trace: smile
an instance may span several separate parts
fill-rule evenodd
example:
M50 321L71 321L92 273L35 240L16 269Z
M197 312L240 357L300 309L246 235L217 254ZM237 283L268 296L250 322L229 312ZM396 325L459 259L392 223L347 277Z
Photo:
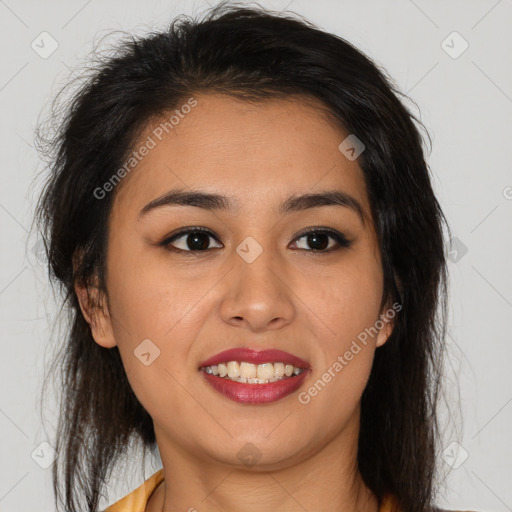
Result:
M242 383L255 384L265 384L289 378L298 375L304 371L304 369L280 362L274 363L269 362L257 365L247 362L231 361L201 368L206 373L212 375Z
M283 398L294 392L301 386L311 369L308 363L301 358L280 350L272 349L258 351L246 348L233 348L222 352L212 357L200 364L199 371L208 384L215 390L233 401L249 404L260 404L274 402Z

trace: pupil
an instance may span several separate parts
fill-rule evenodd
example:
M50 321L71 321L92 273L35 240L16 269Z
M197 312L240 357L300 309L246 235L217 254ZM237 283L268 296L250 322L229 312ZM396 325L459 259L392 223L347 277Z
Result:
M195 233L197 234L187 236L187 245L189 249L194 250L200 250L208 248L208 236L200 233ZM194 242L190 242L191 239ZM202 238L202 243L200 242Z
M324 249L328 246L328 242L325 234L323 234L314 233L307 236L308 243L313 249L318 250ZM324 237L324 243L318 241L319 236L320 238Z

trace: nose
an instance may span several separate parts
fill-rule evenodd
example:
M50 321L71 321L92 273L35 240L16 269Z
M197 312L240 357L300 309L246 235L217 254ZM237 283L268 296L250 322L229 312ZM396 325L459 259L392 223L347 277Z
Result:
M260 332L282 328L292 322L295 314L293 290L290 288L286 270L280 264L279 259L268 250L264 250L254 261L246 260L237 253L233 255L234 267L227 277L225 292L220 309L222 320L231 325L248 329L254 332Z

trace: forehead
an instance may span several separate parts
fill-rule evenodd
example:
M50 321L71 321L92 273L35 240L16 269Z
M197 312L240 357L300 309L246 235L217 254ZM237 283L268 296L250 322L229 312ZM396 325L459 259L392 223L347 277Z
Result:
M141 208L149 201L173 188L190 189L196 188L235 197L237 209L249 208L253 211L269 208L280 203L285 196L335 188L344 191L357 199L367 214L368 206L363 174L356 160L350 161L337 148L348 134L327 115L325 106L317 99L296 97L250 102L219 94L194 95L195 105L180 112L167 112L150 122L132 149L135 153L144 146L151 147L122 182L117 193L116 201L120 207Z

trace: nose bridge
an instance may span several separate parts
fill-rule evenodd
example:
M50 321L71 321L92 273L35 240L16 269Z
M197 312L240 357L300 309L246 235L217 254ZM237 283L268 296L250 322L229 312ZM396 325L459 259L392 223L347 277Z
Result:
M268 293L273 294L277 293L280 286L276 281L278 272L278 256L272 252L271 244L266 244L265 247L253 236L247 236L236 248L235 271L237 282L241 284L245 283L253 287L259 288L262 286Z
M285 272L279 270L279 256L273 253L271 247L265 247L257 241L255 237L248 236L235 248L233 270L231 277L230 291L223 302L222 313L225 321L232 322L242 320L250 325L252 329L259 330L267 328L270 323L281 325L290 321L293 314L293 303L284 280ZM276 319L281 319L278 323Z

